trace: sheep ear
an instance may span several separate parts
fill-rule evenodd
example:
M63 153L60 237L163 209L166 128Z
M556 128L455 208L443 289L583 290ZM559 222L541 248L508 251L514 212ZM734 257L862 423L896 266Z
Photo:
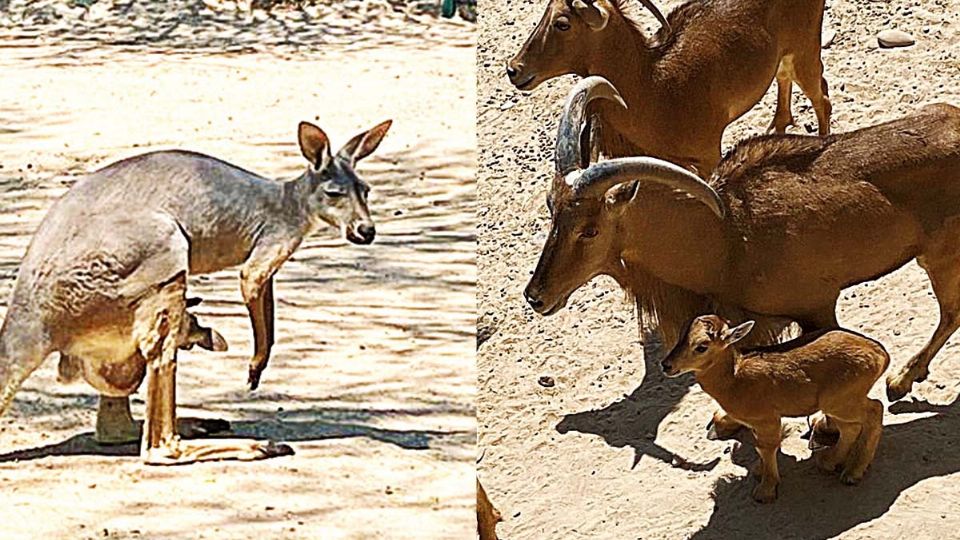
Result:
M572 6L575 11L593 31L599 31L604 29L608 22L610 12L604 0L574 0Z
M749 320L731 329L727 329L722 332L721 337L724 343L729 346L741 340L746 337L755 325L755 321Z
M612 188L606 193L604 201L606 206L610 211L620 215L625 209L629 207L629 203L633 202L636 198L639 191L639 182L631 181L616 186Z

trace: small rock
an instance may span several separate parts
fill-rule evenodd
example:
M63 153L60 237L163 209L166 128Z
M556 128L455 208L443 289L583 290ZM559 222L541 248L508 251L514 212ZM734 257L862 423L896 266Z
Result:
M905 47L913 45L915 42L914 38L909 34L899 30L889 29L880 32L877 36L878 43L880 47L887 48Z
M553 378L549 376L542 376L538 379L538 383L542 386L546 388L551 388L555 386L555 382Z
M821 39L821 47L824 49L829 49L833 43L836 37L837 33L835 30L828 29L823 32Z
M507 100L500 106L500 110L505 111L510 109L514 107L516 104L515 102L511 100Z

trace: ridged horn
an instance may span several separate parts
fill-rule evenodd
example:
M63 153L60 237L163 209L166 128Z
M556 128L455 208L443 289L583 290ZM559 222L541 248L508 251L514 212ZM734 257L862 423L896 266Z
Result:
M602 77L592 76L582 80L569 92L565 102L557 136L555 164L557 172L563 177L573 171L579 170L589 164L581 163L583 154L581 150L584 143L589 144L589 124L586 120L587 107L594 99L606 99L616 102L624 108L628 108L619 93L611 83Z
M609 160L593 164L581 172L571 172L566 177L567 184L578 197L591 196L601 196L612 187L621 183L632 181L646 181L659 183L684 192L705 204L718 216L722 218L725 214L724 205L717 192L699 177L685 169L667 161L650 157L628 157Z

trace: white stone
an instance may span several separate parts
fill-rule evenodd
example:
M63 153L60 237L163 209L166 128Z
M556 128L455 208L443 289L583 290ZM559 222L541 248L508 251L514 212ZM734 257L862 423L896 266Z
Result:
M889 29L880 32L877 36L877 39L880 47L887 48L904 47L912 45L916 42L910 34L899 30Z

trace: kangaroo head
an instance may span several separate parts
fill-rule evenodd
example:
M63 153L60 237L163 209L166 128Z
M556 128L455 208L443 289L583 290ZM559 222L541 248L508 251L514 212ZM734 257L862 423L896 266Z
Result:
M388 120L363 133L358 134L343 146L335 155L331 154L329 140L323 130L307 121L299 124L299 144L304 157L311 163L307 173L311 186L307 205L311 216L339 229L350 242L357 244L371 244L375 236L375 227L368 210L367 199L370 187L355 172L355 163L369 155L376 149L393 122Z

